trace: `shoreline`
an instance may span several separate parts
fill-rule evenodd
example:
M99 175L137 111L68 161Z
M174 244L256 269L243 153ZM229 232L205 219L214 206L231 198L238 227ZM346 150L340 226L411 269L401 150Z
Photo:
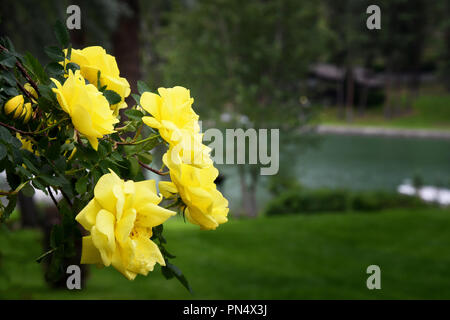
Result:
M432 129L407 129L393 128L369 126L358 126L358 127L342 125L317 125L314 131L319 134L327 134L350 135L373 136L380 136L407 137L425 138L446 139L450 139L450 130Z

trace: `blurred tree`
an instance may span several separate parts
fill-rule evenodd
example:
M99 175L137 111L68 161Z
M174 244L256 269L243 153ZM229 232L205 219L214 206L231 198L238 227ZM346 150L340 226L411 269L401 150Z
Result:
M437 46L438 58L438 65L439 75L441 79L442 79L447 90L450 92L450 1L436 1L434 6L435 10L431 15L437 19L433 19L435 26L434 30L438 37L432 39Z
M301 94L301 84L310 63L316 59L323 44L321 40L320 7L317 2L292 0L272 1L261 1L216 0L212 1L176 1L169 18L170 23L161 35L158 53L164 58L163 72L167 86L181 84L190 88L196 100L196 109L204 116L216 117L224 111L237 116L236 119L248 119L252 128L279 128L283 131L282 136L292 132L310 119L310 108L302 107L299 101ZM257 210L255 195L259 172L258 166L239 166L241 181L241 188L246 214L250 216L256 216ZM239 126L243 123L235 122L234 126Z
M406 85L413 95L417 92L419 85L421 64L424 52L426 35L429 27L429 14L431 6L428 1L422 0L391 0L382 2L382 35L381 40L382 52L384 57L387 77L386 82L386 93L385 116L389 118L401 112L401 105L402 103L400 99L394 99L395 91L398 91L399 87ZM411 100L406 92L407 97L404 100L408 111L411 106ZM403 84L400 80L403 75Z

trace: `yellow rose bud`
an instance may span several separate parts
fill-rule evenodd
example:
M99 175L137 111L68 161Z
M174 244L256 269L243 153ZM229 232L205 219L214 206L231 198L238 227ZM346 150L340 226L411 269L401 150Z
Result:
M27 123L31 117L33 111L31 103L25 103L24 108L24 123Z
M165 267L165 261L157 245L150 239L152 235L152 228L161 224L177 213L158 206L162 198L156 191L156 184L154 180L150 180L138 182L121 180L112 170L110 174L102 175L94 189L94 197L80 213L75 218L84 228L90 232L89 236L83 236L81 264L94 264L107 266L111 265L131 281L138 274L147 275L149 271L152 271L156 262Z
M15 119L21 116L23 112L24 98L22 95L18 95L8 100L4 106L4 113L8 115L14 112L13 117Z
M35 90L29 83L26 83L24 86L25 90L28 91L36 100L38 97L37 92Z

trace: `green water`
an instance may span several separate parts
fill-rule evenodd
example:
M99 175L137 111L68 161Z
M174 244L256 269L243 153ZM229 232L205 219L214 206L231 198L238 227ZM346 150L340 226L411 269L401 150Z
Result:
M302 185L312 188L326 187L331 188L343 188L355 190L386 190L395 191L399 184L418 175L427 184L450 187L450 140L417 138L361 136L326 135L320 137L318 145L307 149L301 148L283 164ZM219 166L220 170L227 176L222 191L230 200L230 208L235 209L241 208L240 186L237 170L231 166ZM257 195L258 202L261 208L271 196L267 191L267 178L262 178ZM295 150L297 146L293 145L289 147Z

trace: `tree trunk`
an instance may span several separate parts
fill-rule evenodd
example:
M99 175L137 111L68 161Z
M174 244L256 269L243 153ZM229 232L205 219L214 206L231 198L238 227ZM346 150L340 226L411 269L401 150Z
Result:
M347 67L346 78L346 109L346 118L347 122L351 122L353 119L353 115L354 93L354 89L355 83L354 78L353 69L351 66Z
M244 165L239 165L238 167L240 179L241 190L243 210L243 214L247 217L253 218L257 216L256 195L256 184L253 180L249 186L247 183L247 173Z
M387 77L385 85L385 91L386 99L384 109L384 116L389 119L392 117L392 104L393 94L392 90L393 82L393 77L391 72L386 72Z
M130 84L131 90L133 92L137 92L137 82L140 78L140 73L139 66L140 68L139 43L140 17L139 14L139 0L122 0L122 2L126 4L130 10L131 14L127 15L121 15L117 29L113 36L113 49L121 74L121 76L126 78ZM130 95L127 99L127 103L132 103L133 100Z
M345 104L344 99L344 95L345 79L344 79L341 81L338 80L336 83L336 103L338 107L338 116L340 119L344 119L345 117L344 104Z
M359 101L359 116L363 116L365 113L365 111L367 103L369 89L368 86L367 86L363 84L361 89L361 93Z
M38 226L38 218L39 212L32 197L28 197L24 195L20 192L18 197L19 207L21 215L21 226L24 227L29 227L33 228L37 226Z

